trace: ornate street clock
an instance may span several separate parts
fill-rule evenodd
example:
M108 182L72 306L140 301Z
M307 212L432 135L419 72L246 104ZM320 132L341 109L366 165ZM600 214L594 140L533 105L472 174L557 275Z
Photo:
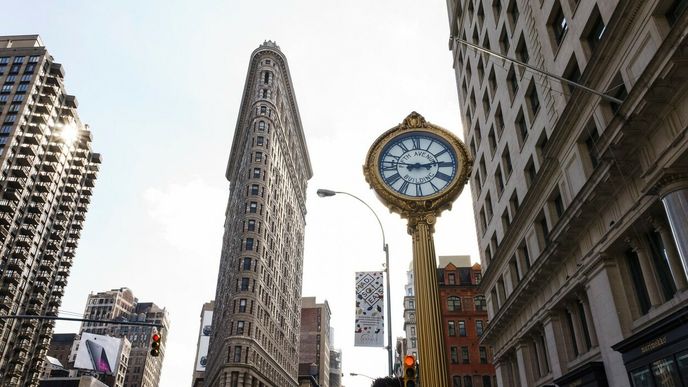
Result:
M385 205L408 220L408 231L413 237L413 261L419 355L424 371L420 373L422 386L448 387L447 359L442 336L443 329L436 271L436 261L433 237L435 219L444 210L449 209L467 182L473 161L463 143L451 132L427 122L420 114L413 112L399 125L389 130L376 139L368 152L363 170L365 178Z
M420 114L413 112L399 125L382 134L373 144L368 153L364 167L364 174L367 181L386 205L406 219L421 213L438 215L442 210L450 208L452 203L460 193L468 180L472 161L464 144L453 134L442 128L427 122Z

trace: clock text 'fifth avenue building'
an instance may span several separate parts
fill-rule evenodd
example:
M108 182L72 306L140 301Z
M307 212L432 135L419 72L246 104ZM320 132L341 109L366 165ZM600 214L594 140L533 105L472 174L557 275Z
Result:
M225 230L218 278L205 384L209 386L297 387L302 274L307 182L313 175L292 82L286 58L275 42L267 41L252 53L237 122L226 175L230 183L230 193L226 211Z

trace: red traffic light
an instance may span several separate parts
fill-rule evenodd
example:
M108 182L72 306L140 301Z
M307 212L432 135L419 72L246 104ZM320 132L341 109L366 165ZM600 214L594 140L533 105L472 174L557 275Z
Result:
M161 343L160 344L161 336L161 335L157 333L153 333L151 336L152 341L151 342L151 346L150 355L154 357L155 357L159 356Z
M407 367L412 367L414 366L416 362L415 357L411 355L407 355L404 359L404 365Z
M162 337L158 334L156 333L152 335L152 340L155 342L159 342L161 338Z

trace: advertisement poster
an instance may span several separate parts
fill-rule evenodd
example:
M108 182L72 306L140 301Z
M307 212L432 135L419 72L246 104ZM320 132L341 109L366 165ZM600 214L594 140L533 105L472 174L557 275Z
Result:
M211 331L212 317L213 313L210 309L205 311L203 311L203 315L201 325L201 331L199 341L199 345L197 357L196 362L196 371L205 371L207 363L207 356L208 352L209 342Z
M117 370L119 355L121 344L121 339L108 336L92 334L84 332L82 333L74 365L75 368L90 370L109 375L115 374Z
M355 328L355 346L370 347L384 347L384 301L383 272L356 272L356 305Z

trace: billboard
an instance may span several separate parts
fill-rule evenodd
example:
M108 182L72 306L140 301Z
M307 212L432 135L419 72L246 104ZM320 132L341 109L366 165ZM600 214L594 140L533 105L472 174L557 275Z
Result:
M82 332L74 364L74 368L90 370L108 375L112 375L117 372L118 362L122 339L113 337Z
M213 313L212 310L206 310L202 312L201 327L199 340L195 371L206 371L208 350L211 331L212 317Z
M383 272L356 272L356 305L355 328L355 346L372 347L384 347L384 299Z

